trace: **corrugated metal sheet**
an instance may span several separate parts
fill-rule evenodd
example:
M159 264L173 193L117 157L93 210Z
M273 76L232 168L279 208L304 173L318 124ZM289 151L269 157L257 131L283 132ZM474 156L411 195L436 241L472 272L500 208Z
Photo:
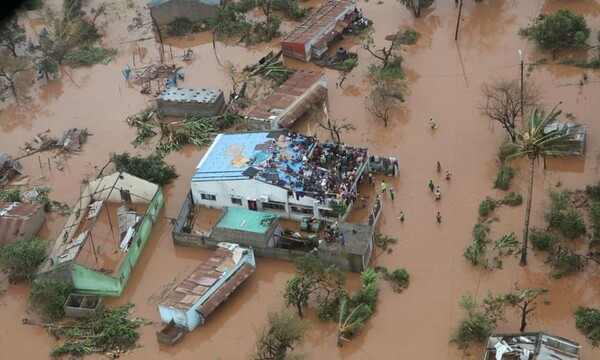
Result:
M280 86L270 95L254 107L250 109L246 116L257 119L262 119L268 121L269 116L279 116L281 112L287 109L296 101L296 99L307 91L316 83L320 81L323 76L322 72L299 70L289 79Z
M349 13L355 9L355 5L351 1L341 0L331 0L324 3L316 9L300 24L289 33L282 41L282 43L300 43L304 44L312 39L323 30L324 27L330 26L339 19L343 18L345 14Z
M246 262L235 273L196 310L200 314L206 318L223 302L227 299L232 292L254 272L255 268Z
M233 253L227 249L223 248L218 248L212 253L211 257L199 265L189 276L176 286L174 290L169 293L166 298L161 304L163 306L176 308L184 311L189 309L194 305L190 302L190 296L198 296L195 301L199 300L201 295L208 291L214 282L222 276L222 273L217 270L222 264L232 259ZM210 279L214 279L211 283Z
M309 108L318 101L323 99L327 92L327 87L319 86L299 103L294 106L291 110L281 117L279 121L279 125L286 128L291 126L298 118L308 111Z
M39 211L43 211L42 206L37 204L28 204L18 203L0 202L0 247L1 247L13 241L17 238L23 235L27 227L30 217Z

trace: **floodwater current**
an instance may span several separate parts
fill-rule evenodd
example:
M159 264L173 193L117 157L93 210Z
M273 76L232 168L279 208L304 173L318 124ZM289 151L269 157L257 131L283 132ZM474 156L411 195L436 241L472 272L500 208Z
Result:
M413 27L422 34L417 43L402 52L408 85L405 104L393 114L387 129L364 110L362 103L369 89L365 79L368 64L375 62L366 51L359 51L359 65L338 88L339 73L327 69L328 107L332 117L354 123L356 130L342 134L343 141L351 145L368 145L370 153L399 158L401 176L385 179L396 191L395 202L385 197L379 230L400 240L391 254L376 254L372 263L390 268L405 267L410 274L410 286L401 294L396 294L382 281L377 310L358 337L341 348L336 346L336 324L319 322L309 310L310 329L305 344L296 351L312 359L480 359L481 346L473 346L466 355L448 340L463 313L458 305L461 294L468 290L480 299L488 292L508 291L516 282L522 287L547 287L549 305L539 305L526 330L544 331L582 343L582 359L599 359L600 351L592 349L574 326L573 311L578 305L600 306L599 272L593 265L584 273L558 280L548 279L544 253L530 252L528 267L519 267L514 257L504 258L502 270L486 271L464 262L461 251L471 240L471 230L477 219L477 206L486 196L501 197L502 192L490 188L497 169L495 151L504 134L501 128L485 119L478 109L483 81L519 78L519 49L524 51L526 64L546 55L516 33L536 15L566 7L585 16L593 31L600 29L600 4L593 0L488 0L464 3L457 42L454 37L458 8L452 0L437 1L417 19L396 0L359 2L360 9L375 22L375 40L378 46L387 45L383 37L403 27ZM125 81L121 72L128 66L148 66L159 59L156 41L136 39L152 37L150 32L126 30L137 10L145 13L145 1L136 0L132 9L125 0L108 3L106 16L101 17L105 45L117 47L120 55L106 65L75 69L63 67L57 79L48 82L29 79L20 83L21 104L6 100L0 119L0 150L14 154L35 134L49 129L56 136L69 127L85 127L92 133L81 154L68 156L63 171L45 165L56 160L48 151L21 160L32 181L53 187L52 199L74 203L83 178L94 178L107 161L109 152L150 152L152 144L135 150L130 144L135 132L123 120L146 106L152 99ZM121 299L107 301L111 305L134 302L135 315L157 323L143 328L140 347L125 357L132 359L244 359L251 353L256 329L265 321L267 312L284 306L281 293L294 268L289 263L258 258L256 272L199 328L174 347L159 346L155 336L160 320L155 299L164 284L179 278L209 256L209 251L173 246L168 219L159 220ZM542 226L541 207L547 201L546 190L560 183L562 189L580 188L598 180L600 126L593 121L600 110L598 99L600 71L550 64L527 71L525 81L535 81L542 89L544 105L550 107L562 100L562 110L588 126L587 149L583 159L549 159L546 172L537 166L531 226ZM239 67L254 63L268 51L277 48L278 41L249 48L216 42L214 49L210 33L166 41L167 60L181 65L186 76L183 87L222 88L227 95L231 86L222 65L230 62ZM6 294L0 298L0 359L46 359L54 342L41 327L20 324L27 314L28 285L4 283ZM180 152L167 155L166 160L175 165L181 177L164 189L166 200L162 217L176 217L189 188L189 180L205 150L186 147ZM499 221L492 224L492 239L514 231L520 238L524 207L499 209ZM65 219L51 214L41 234L50 239L57 237ZM296 123L295 128L327 140L328 134L307 118ZM29 12L22 16L30 34L44 26L39 13ZM498 332L512 332L518 329L517 313L507 311L507 322L499 324ZM514 191L526 193L526 165L519 162L521 169L514 182ZM426 186L430 179L441 186L443 200L436 202ZM436 172L436 161L455 175L449 182ZM190 47L198 57L186 64L179 58ZM349 274L349 286L355 289L359 282L358 275ZM316 66L285 60L292 67L312 68ZM439 127L432 131L426 123L434 117ZM364 184L360 191L374 198L373 191ZM365 214L358 212L351 219L363 222ZM396 216L403 210L407 219L401 223ZM434 216L440 211L444 219L438 224ZM101 2L90 0L85 8L96 6ZM589 83L578 85L585 72Z

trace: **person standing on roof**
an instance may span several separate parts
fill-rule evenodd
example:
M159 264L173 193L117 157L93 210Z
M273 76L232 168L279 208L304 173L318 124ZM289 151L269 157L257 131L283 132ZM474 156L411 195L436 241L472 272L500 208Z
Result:
M384 194L386 193L387 188L387 184L384 179L383 181L382 179L381 184L381 193Z

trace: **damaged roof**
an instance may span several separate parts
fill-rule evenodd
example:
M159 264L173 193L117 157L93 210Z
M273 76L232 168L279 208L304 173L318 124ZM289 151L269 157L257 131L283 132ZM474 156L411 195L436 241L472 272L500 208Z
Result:
M355 7L354 2L343 0L329 0L322 4L308 15L306 19L290 32L281 42L294 43L306 43L314 37L323 32L323 29L343 18L349 12L354 11Z
M287 127L303 114L315 103L325 97L327 90L322 72L303 70L299 70L271 94L261 102L249 110L246 117L268 121L270 117L276 117L281 116L279 123L280 126Z
M39 211L43 211L42 205L34 204L28 204L13 202L0 202L0 248L13 241L25 233L30 218Z
M237 247L232 250L223 247L219 247L212 253L211 257L202 263L185 279L178 284L167 296L160 306L173 308L185 311L189 310L202 300L202 304L196 310L206 317L238 287L255 269L253 265L247 262L240 267L232 274L229 273L244 256L244 251L252 251L248 249ZM230 276L224 284L218 285L218 281L224 276ZM209 291L214 287L219 287L211 293ZM209 297L203 299L207 293L210 293Z
M535 333L500 334L489 337L487 341L483 360L519 360L523 358L533 360L544 360L548 359L565 360L575 360L579 359L580 345L574 341L540 332Z

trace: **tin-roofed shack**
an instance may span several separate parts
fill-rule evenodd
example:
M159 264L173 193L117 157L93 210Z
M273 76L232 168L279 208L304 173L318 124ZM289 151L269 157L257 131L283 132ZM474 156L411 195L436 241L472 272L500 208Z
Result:
M569 123L567 122L554 122L547 125L544 129L544 133L548 133L554 131L563 131L569 138L571 144L567 150L568 151L562 151L559 153L554 153L550 152L549 155L582 155L585 149L586 131L587 129L585 125Z
M27 241L33 238L39 231L45 220L44 210L42 205L34 204L26 204L15 202L0 202L0 248L16 240Z
M488 337L484 353L483 360L547 360L551 359L560 360L575 360L579 359L580 345L573 341L541 332L535 333L499 334Z
M215 18L218 14L219 9L222 3L222 0L150 0L148 5L152 16L158 26L164 26L179 18L186 18L194 22L211 18Z
M283 128L288 128L301 116L307 112L312 105L324 99L327 93L327 87L323 73L319 72L304 70L299 70L291 77L266 98L258 104L249 110L245 118L249 128L255 130L267 130Z
M235 244L219 243L217 248L210 257L190 273L188 277L175 286L167 296L165 300L159 304L158 308L162 322L167 323L174 321L178 326L190 331L205 323L208 316L240 285L254 272L256 265L253 251Z
M210 117L218 115L222 113L225 106L224 96L222 90L218 89L201 89L179 88L167 88L156 98L158 107L166 116L187 116Z
M77 292L94 295L111 296L116 297L120 296L150 235L155 221L162 208L164 201L161 188L154 184L125 173L114 173L88 183L84 188L57 240L47 260L41 266L40 273L65 281L71 282Z
M341 34L359 15L354 1L340 0L328 0L322 4L308 15L306 19L295 28L282 40L281 44L283 55L303 61L309 62L313 56L319 57L326 52L329 43Z

